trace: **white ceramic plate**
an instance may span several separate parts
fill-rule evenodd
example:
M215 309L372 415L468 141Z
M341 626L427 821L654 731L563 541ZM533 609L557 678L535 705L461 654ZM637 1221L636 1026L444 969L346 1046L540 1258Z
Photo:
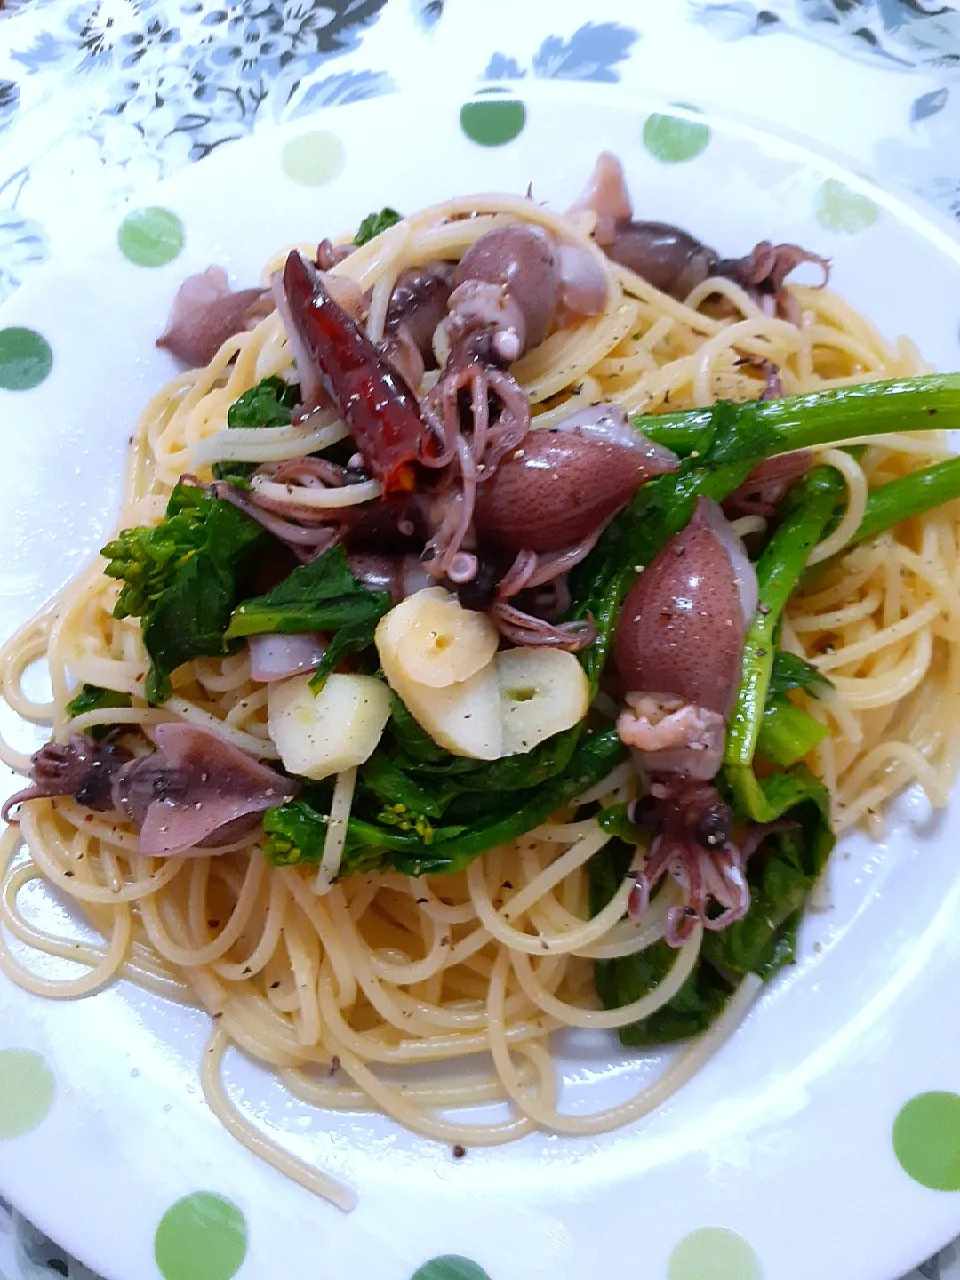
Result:
M891 1280L960 1231L960 1192L927 1188L900 1167L891 1135L896 1117L912 1098L960 1090L958 809L933 820L921 800L906 798L889 841L846 840L835 859L832 911L807 920L801 964L772 984L728 1046L659 1113L634 1127L591 1141L542 1135L461 1159L374 1116L323 1114L292 1101L263 1070L233 1055L227 1074L235 1100L274 1139L359 1189L359 1208L349 1217L291 1184L235 1144L204 1107L197 1076L207 1017L160 1001L124 984L79 1003L48 1003L0 981L0 1190L45 1230L111 1280L156 1280L157 1226L175 1201L205 1191L233 1203L187 1200L161 1230L158 1253L168 1280L319 1276L326 1280L536 1280L757 1280ZM25 287L0 315L0 353L14 325L42 333L53 353L52 372L34 390L0 391L1 632L6 635L98 549L114 518L128 433L147 398L174 370L153 344L180 279L215 261L246 285L278 245L339 232L385 202L409 210L455 193L527 187L560 209L579 191L601 147L622 156L640 214L679 223L733 255L762 238L798 241L834 258L834 284L888 334L909 333L940 369L959 366L960 246L930 215L795 143L742 123L654 103L613 106L596 92L570 85L561 96L524 89L525 106L492 93L469 105L390 98L354 105L223 149L137 202L173 212L176 220L149 218L122 239L134 256L163 257L153 233L183 227L184 246L166 266L140 267L120 252L115 228L78 228L76 253ZM569 1109L601 1108L659 1070L660 1058L621 1053L610 1039L570 1044L563 1095ZM936 1096L913 1104L901 1126L942 1186L960 1187L960 1099ZM32 907L41 918L62 910L38 893Z

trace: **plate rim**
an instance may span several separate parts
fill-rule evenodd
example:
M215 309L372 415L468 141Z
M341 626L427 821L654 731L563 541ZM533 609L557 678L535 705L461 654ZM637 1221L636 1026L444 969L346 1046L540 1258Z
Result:
M850 158L786 130L705 102L689 109L672 102L663 93L649 92L627 104L615 97L611 87L570 82L561 84L523 83L485 96L528 101L557 101L572 108L586 102L616 114L635 113L639 122L643 111L657 105L678 116L690 111L689 119L699 118L744 133L763 145L772 141L787 145L794 153L791 164L811 163L821 171L834 170L848 186L874 199L897 219L926 236L925 228L936 234L929 240L960 264L960 230L936 209L864 168L851 169ZM405 108L436 110L437 96L396 91L366 102L338 105L289 122L260 125L251 135L228 144L218 154L234 154L261 144L270 136L281 137L309 130L312 125L358 114L383 98L393 102L402 99ZM188 165L168 177L140 188L115 209L116 218L92 247L94 254L108 246L125 211L148 203L191 182L197 165ZM15 294L0 307L0 325L10 311L31 307L31 294L40 294L62 266L62 254L42 265ZM444 91L439 97L453 108L482 95L458 95ZM8 1181L0 1164L0 1186L7 1195ZM23 1201L16 1191L9 1197L15 1205ZM960 1230L960 1201L956 1209L956 1224ZM0 984L0 1008L7 984ZM43 1220L31 1213L31 1222Z

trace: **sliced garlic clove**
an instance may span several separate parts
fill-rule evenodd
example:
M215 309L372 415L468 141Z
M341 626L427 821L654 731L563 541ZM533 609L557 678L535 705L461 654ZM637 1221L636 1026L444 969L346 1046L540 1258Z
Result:
M500 695L495 666L492 662L466 680L440 688L436 688L409 680L402 673L394 672L393 677L384 661L384 671L389 682L421 727L441 746L455 755L488 760L497 759L502 753L502 729L500 711Z
M586 715L589 703L589 685L585 674L574 654L541 647L518 647L498 653L496 661L503 733L502 754L509 755L527 752L544 740L578 723Z
M429 587L411 595L388 613L381 621L377 629L376 642L383 663L384 650L388 651L403 675L419 684L435 688L442 688L468 679L490 662L498 647L499 637L496 629L485 615L463 608L454 594L441 587Z
M388 683L424 730L440 745L453 754L481 759L496 759L501 755L502 739L499 686L494 662L490 659L466 678L440 687L415 680L408 674L402 637L407 633L408 627L394 629L390 622L393 610L379 623L375 639L383 671ZM397 643L397 630L402 639Z
M268 730L286 769L295 774L317 780L361 764L370 757L380 740L390 713L390 692L383 682L370 676L341 674L331 674L317 695L309 687L310 675L297 676L268 686Z

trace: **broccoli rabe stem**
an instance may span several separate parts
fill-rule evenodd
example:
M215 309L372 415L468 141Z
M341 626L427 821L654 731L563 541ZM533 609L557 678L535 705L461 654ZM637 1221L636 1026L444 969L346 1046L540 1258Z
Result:
M950 501L960 498L960 457L949 459L889 482L872 491L867 500L864 516L852 540L852 544L862 542L912 516L919 515Z
M755 404L756 421L776 429L783 435L777 452L820 446L858 437L924 429L955 429L960 427L960 374L938 374L829 389ZM633 419L634 426L655 442L685 457L708 446L713 428L709 408L659 415L641 416Z
M808 755L829 733L828 728L817 721L784 695L776 695L767 699L757 741L757 751L768 760L783 767L790 767Z
M843 477L832 468L818 467L811 471L787 496L779 525L757 563L758 608L745 640L740 684L729 720L725 746L725 773L742 808L760 821L766 820L763 801L753 770L753 760L763 719L776 647L777 630L784 609L799 581L809 555L824 533L843 488Z
M773 401L734 405L722 402L707 409L634 419L634 425L657 443L666 445L685 458L679 471L649 481L603 535L595 550L572 575L573 617L593 616L598 639L584 652L583 663L595 691L609 652L621 603L639 571L688 522L700 495L722 501L747 478L750 470L766 458L797 449L899 430L960 427L960 374L938 375L837 388Z

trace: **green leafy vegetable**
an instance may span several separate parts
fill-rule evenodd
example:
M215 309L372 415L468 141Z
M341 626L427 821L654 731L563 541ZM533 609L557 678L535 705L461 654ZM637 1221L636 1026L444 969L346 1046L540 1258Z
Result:
M690 1038L706 1030L723 1009L731 991L718 972L699 962L679 990L666 1004L646 1018L619 1029L621 1044L631 1047L648 1047ZM606 1009L620 1008L646 995L663 981L676 961L678 952L661 940L627 960L598 961L595 967L595 978L598 995Z
M233 429L266 428L289 425L292 421L292 410L299 400L300 390L298 386L288 384L278 377L273 376L264 379L243 394L229 407L227 415L227 427ZM243 484L256 468L255 463L228 460L215 463L213 467L214 479Z
M383 801L383 807L377 816L379 822L402 831L415 831L426 844L431 844L436 836L435 823L442 817L446 805L452 797L452 792L432 795L393 761L381 753L375 753L360 770L359 785Z
M824 786L805 771L793 781L798 788L791 799L783 791L773 806L783 805L782 813L788 813L794 828L772 833L747 865L751 900L746 916L722 932L705 934L701 952L703 959L731 974L742 976L752 972L768 978L784 965L796 960L796 931L809 897L836 841L829 825L829 797ZM805 788L806 796L797 802L800 784Z
M359 247L365 244L402 220L402 215L390 207L384 207L378 212L371 212L362 220L354 238L354 244Z
M454 755L437 745L412 716L397 695L393 693L390 729L398 763L412 776L416 776L424 786L444 786L452 782L458 792L475 792L482 795L494 795L499 792L524 790L557 776L566 768L584 731L583 723L543 741L530 751L491 761L482 761Z
M164 701L171 693L169 675L184 663L199 656L219 656L227 651L226 630L258 553L268 541L268 535L256 523L228 503L206 495L202 489L180 483L174 488L167 505L165 519L155 526L141 526L123 531L100 552L107 560L106 575L124 582L113 613L116 618L140 617L144 643L151 660L145 686L146 697L153 703Z
M750 905L744 918L720 932L705 931L697 964L683 986L669 1002L646 1019L620 1029L621 1043L632 1046L649 1046L687 1038L706 1029L722 1009L740 978L751 972L767 978L796 958L796 931L809 897L835 842L829 823L829 797L823 785L801 766L769 789L769 803L778 816L790 815L787 828L770 832L748 864ZM635 955L595 963L597 992L605 1008L620 1008L653 990L667 975L678 953L662 941ZM618 806L600 817L602 826L622 832L627 839L615 838L592 858L588 867L592 916L611 900L627 871L637 842Z
M635 844L640 843L647 844L649 838L645 832L639 840L623 839L620 834L612 832L613 838L588 862L588 905L591 918L595 916L607 906L621 886L636 852ZM598 815L598 820L605 830L611 831L611 825L619 827L626 814L626 806L616 806Z
M755 821L774 822L785 816L795 806L811 799L818 802L824 793L822 784L803 763L793 766L790 770L771 774L761 779L753 778L746 792L746 802L741 807L742 815ZM757 813L762 815L759 819Z
M621 1044L633 1047L650 1046L688 1038L705 1030L722 1009L731 991L730 985L708 967L699 962L684 984L669 1002L647 1018L620 1028ZM595 962L595 979L598 996L606 1009L620 1008L646 995L662 982L676 961L677 951L661 941L632 956ZM646 843L648 837L625 819L626 806L618 806L601 814L599 820L608 831L615 825L627 834L626 840L616 837L593 857L588 864L589 905L591 916L598 914L614 896L629 868L637 842ZM630 828L639 835L639 841L631 837Z
M341 875L389 867L409 876L462 871L481 853L530 831L607 775L623 759L624 749L613 729L586 737L575 749L564 772L527 788L500 795L460 792L452 780L443 793L431 793L425 785L407 791L408 781L368 763L361 772L341 865ZM290 846L273 844L266 851L271 860L316 861L322 848L318 825L297 808L307 802L302 798L269 812L264 828L291 842ZM407 805L414 820L403 825L382 818L383 803ZM457 805L478 802L478 808L465 823L456 813ZM314 816L323 825L323 814Z
M596 815L598 825L606 832L620 841L632 846L645 845L648 841L648 834L629 818L629 805L624 803L607 807ZM613 890L607 895L605 902L612 896Z
M437 772L446 775L461 769L472 769L481 763L453 755L434 741L413 716L396 693L391 690L391 714L389 726L398 756L404 767L410 770L422 769L428 772Z
M801 690L815 698L834 686L811 664L796 655L777 649L774 655L764 708L755 749L769 761L782 766L791 766L808 754L828 735L829 730L785 696L791 691Z
M267 428L291 424L292 412L300 397L300 388L286 382L278 376L272 376L264 379L243 394L229 407L227 415L227 427L233 429Z
M824 691L833 687L828 678L820 673L816 667L802 658L778 649L774 656L768 690L768 696L781 695L793 690L803 690L814 696L818 696Z
M104 709L129 708L132 702L130 695L90 684L84 683L78 693L67 704L65 709L70 716L75 718L90 712ZM109 726L97 725L87 730L90 736L99 740L108 732Z
M622 760L625 751L614 729L585 738L578 744L563 772L531 787L507 793L480 795L480 814L473 814L469 825L457 835L448 835L440 828L431 844L394 853L391 864L402 873L415 875L463 870L476 856L497 845L510 841L531 830L603 778ZM446 806L444 822L460 824L461 818L456 806L468 797L461 796Z
M359 776L360 785L365 787L389 806L402 807L413 814L433 819L440 819L450 796L432 795L392 760L376 752L361 768Z
M789 767L803 759L829 735L829 729L784 696L779 696L767 699L757 741L757 752L767 760L780 766Z
M360 621L375 623L390 607L390 592L369 590L352 574L343 546L338 543L312 562L295 568L285 580L265 594L245 601L237 610L230 623L228 638L264 633L292 634L316 630L331 630Z
M312 786L299 798L267 811L264 817L264 829L267 836L264 846L265 856L272 865L319 864L322 858L332 794L330 786ZM401 854L413 849L426 847L418 833L409 834L389 827L381 828L376 824L351 816L341 866L340 876L388 867L394 852ZM444 831L447 836L460 834L459 827Z
M227 640L262 633L290 634L311 631L331 632L325 654L311 682L311 687L319 688L338 662L346 655L367 648L372 642L377 623L392 605L389 592L368 590L351 572L343 546L338 543L312 562L298 567L280 584L267 593L244 602L234 613L227 630Z
M265 855L271 864L277 866L295 865L302 862L319 863L322 856L328 821L327 815L300 799L295 799L280 806L268 809L264 816L263 825L267 838L263 847Z
M817 721L801 708L782 695L771 697L768 693L757 741L757 751L769 761L782 766L790 766L801 760L829 735L829 729Z
M128 708L132 705L130 695L90 684L84 683L78 693L66 705L66 711L73 718L97 710L119 708Z

